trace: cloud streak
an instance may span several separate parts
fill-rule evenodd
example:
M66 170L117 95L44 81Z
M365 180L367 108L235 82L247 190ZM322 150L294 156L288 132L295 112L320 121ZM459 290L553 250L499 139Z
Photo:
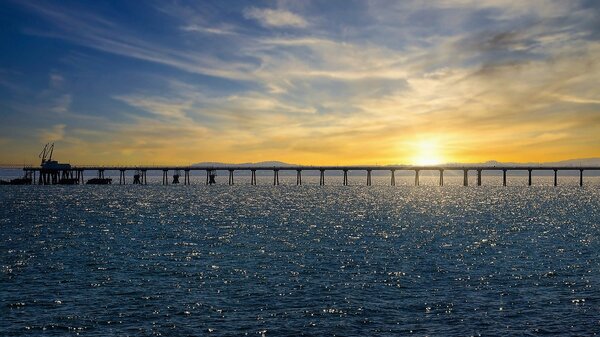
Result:
M251 7L244 10L244 16L249 19L253 19L257 21L262 25L268 27L287 27L304 28L309 25L305 19L298 15L286 10L279 9L261 8Z

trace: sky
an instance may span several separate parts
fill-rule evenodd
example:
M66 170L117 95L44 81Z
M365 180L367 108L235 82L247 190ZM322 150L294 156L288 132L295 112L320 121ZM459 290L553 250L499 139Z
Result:
M56 142L55 159L74 164L113 164L132 165L187 164L211 161L237 163L273 160L310 165L474 163L486 161L539 162L600 156L600 1L501 0L359 1L46 1L0 0L0 163L38 164L38 154L46 142Z

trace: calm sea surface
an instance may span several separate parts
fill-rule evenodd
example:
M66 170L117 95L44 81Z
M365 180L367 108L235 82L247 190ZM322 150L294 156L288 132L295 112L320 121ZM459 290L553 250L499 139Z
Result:
M269 186L270 177L261 177L263 185L249 186L246 180L235 186L159 186L0 186L0 336L64 335L119 336L132 335L195 336L202 335L299 336L394 336L543 335L580 336L600 334L600 180L588 177L582 189L576 177L561 177L561 186L551 187L552 177L535 178L533 186L461 186L461 177L446 177L447 187L434 186L437 177L423 178L426 186L414 187L410 177L399 179L404 186L388 187L388 178L376 177L376 186L362 186L364 178L352 177L355 186L291 186L296 177L282 177L282 186ZM510 177L509 185L525 185L523 177ZM501 177L484 177L484 183L501 184ZM318 177L305 177L304 182L318 183ZM341 184L341 177L331 177L331 183Z

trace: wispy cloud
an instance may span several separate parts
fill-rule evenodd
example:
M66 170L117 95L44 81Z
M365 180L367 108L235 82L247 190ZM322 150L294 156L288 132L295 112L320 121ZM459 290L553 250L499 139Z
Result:
M237 35L237 33L232 30L226 28L206 27L201 26L193 24L181 27L182 30L188 32L196 32L209 34L222 35Z
M66 131L65 133L66 125L64 124L58 124L54 125L49 128L45 128L39 131L40 136L40 140L42 143L47 142L54 142L63 140L65 136Z
M55 99L54 104L51 108L52 111L58 113L64 113L68 112L72 102L72 96L69 94L64 94Z
M308 26L308 22L302 17L289 11L281 9L259 8L251 7L244 10L244 16L249 19L257 20L262 25L268 27L290 27L303 28Z

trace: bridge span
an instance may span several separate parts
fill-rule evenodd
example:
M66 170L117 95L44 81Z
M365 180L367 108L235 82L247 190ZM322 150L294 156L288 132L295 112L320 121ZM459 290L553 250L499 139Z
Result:
M528 175L528 185L532 186L532 171L550 171L554 173L554 186L558 186L558 171L579 171L579 185L584 186L584 171L600 171L600 166L494 166L460 165L419 166L403 165L377 166L368 165L352 166L244 166L232 165L230 166L71 166L67 169L45 169L41 167L23 167L26 177L30 177L33 184L58 184L67 180L70 184L84 184L84 172L89 171L96 172L97 178L101 181L111 180L105 178L104 171L120 171L119 184L127 184L127 173L133 173L132 182L138 184L147 184L147 171L154 171L162 172L162 184L169 185L169 172L174 173L172 183L179 183L179 178L183 171L183 184L190 185L190 171L206 171L206 185L213 183L209 176L216 171L227 171L229 174L228 185L234 185L235 171L247 171L251 173L250 178L251 185L256 185L256 171L273 171L273 185L279 185L279 171L296 171L296 185L302 185L302 172L307 171L320 171L320 185L325 185L325 171L335 171L343 173L343 185L348 185L348 171L364 171L366 175L366 186L372 185L372 171L390 171L390 185L396 186L396 171L413 171L415 186L420 186L420 173L424 171L439 171L439 185L444 186L444 172L449 171L463 171L463 185L468 187L469 183L468 175L470 170L477 173L477 186L482 186L482 171L502 171L503 186L507 186L507 171L525 171Z

